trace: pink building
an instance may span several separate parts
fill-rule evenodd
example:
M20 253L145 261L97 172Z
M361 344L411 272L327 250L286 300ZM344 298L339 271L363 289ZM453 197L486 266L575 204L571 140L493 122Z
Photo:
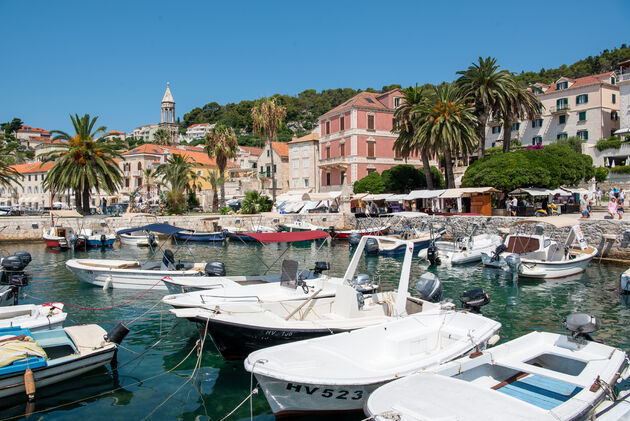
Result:
M404 163L403 159L395 154L393 146L398 134L392 133L394 109L403 101L403 95L396 89L382 94L377 93L363 92L331 110L320 117L320 160L318 165L321 178L321 191L351 191L353 183L374 171L381 172L396 165ZM421 158L412 156L406 163L421 167Z

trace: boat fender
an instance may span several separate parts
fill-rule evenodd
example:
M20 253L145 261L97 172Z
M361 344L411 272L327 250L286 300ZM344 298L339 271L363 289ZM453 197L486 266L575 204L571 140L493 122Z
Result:
M28 398L29 402L30 401L34 400L35 396L36 389L33 372L30 368L27 368L24 373L24 382L26 394Z
M122 323L118 323L111 331L106 334L104 338L106 341L120 345L126 336L130 332L129 328Z
M493 346L500 341L500 336L497 334L493 334L488 340L487 345L489 346Z
M112 288L113 284L113 280L111 274L110 274L104 283L102 288L104 291L109 289Z

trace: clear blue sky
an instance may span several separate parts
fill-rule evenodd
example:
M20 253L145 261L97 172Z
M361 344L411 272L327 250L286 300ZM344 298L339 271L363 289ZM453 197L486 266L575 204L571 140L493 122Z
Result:
M168 80L176 102L176 115L180 117L193 108L214 101L222 104L279 93L294 95L306 89L381 87L393 83L408 85L454 80L456 71L465 68L479 56L495 56L503 67L516 72L556 67L630 42L630 0L614 0L605 2L579 1L404 1L198 1L62 1L0 0L2 58L0 62L0 122L19 117L28 125L50 129L71 130L68 113L99 115L99 122L110 129L127 131L160 120L160 101Z

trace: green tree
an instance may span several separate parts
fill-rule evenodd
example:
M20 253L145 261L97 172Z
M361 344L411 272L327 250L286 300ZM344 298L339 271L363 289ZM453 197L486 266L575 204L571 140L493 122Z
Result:
M582 152L582 147L583 141L579 138L576 136L572 136L565 139L559 139L552 143L555 144L560 145L565 144L569 146L574 152L581 154Z
M22 119L18 118L14 118L9 122L0 124L0 128L4 133L4 134L7 139L12 138L10 139L15 139L15 135L23 125Z
M172 143L172 137L170 132L165 129L160 128L155 131L153 135L153 143L160 145L170 146Z
M414 109L425 100L422 87L418 87L416 83L416 87L409 87L401 91L404 96L404 100L394 113L394 129L398 129L398 136L394 144L394 149L401 156L406 159L414 152L419 152L421 156L423 164L423 171L428 189L434 189L430 167L429 154L430 148L419 148L415 141L415 137L416 127L421 123L418 116L414 113Z
M497 115L503 120L503 152L509 152L511 143L511 135L513 123L524 119L533 120L539 116L542 105L534 93L521 84L514 78L510 74L510 82L506 90L498 102Z
M286 107L277 104L275 98L263 98L260 102L251 109L251 115L254 133L266 138L270 150L272 150L272 143L276 138L279 129L286 116ZM272 197L274 204L276 200L276 187L275 172L271 171L272 181ZM270 154L272 169L274 166L274 160L273 153Z
M209 157L215 159L219 170L221 183L219 184L221 188L221 207L225 206L225 191L224 184L225 170L229 159L235 158L238 151L238 145L237 138L233 129L227 127L222 124L217 124L210 132L206 134L204 148Z
M455 188L453 169L453 157L471 151L477 143L478 139L477 126L477 119L473 114L471 108L466 105L464 91L453 85L444 84L433 89L433 94L427 100L415 107L414 111L422 122L417 128L415 134L415 142L418 148L430 150L435 153L440 152L444 154L446 184L448 188Z
M219 187L222 187L224 182L224 178L219 176L216 172L212 171L207 175L206 180L210 183L213 195L212 200L212 212L215 213L218 211L218 195L217 191Z
M608 174L608 168L604 167L596 167L595 170L595 176L594 174L597 183L600 183L606 181Z
M456 72L461 76L455 83L462 88L474 106L474 114L477 118L477 122L476 129L479 142L478 147L478 154L479 158L483 158L485 154L485 130L488 119L493 112L497 111L499 102L506 94L511 83L511 74L506 70L500 70L495 58L488 57L486 58L479 57L477 63L472 63L467 70Z
M70 115L75 132L74 136L59 130L54 130L50 133L55 135L52 140L62 140L62 142L53 143L48 146L50 150L44 154L44 160L56 162L44 179L44 187L54 192L72 189L75 193L76 208L84 214L90 214L90 196L92 189L98 193L103 190L110 194L116 193L122 182L122 173L116 161L122 155L118 145L108 142L96 142L95 138L106 133L106 128L102 126L95 129L95 125L98 117L91 118L88 113L79 118L78 114L74 116Z
M241 208L240 213L247 214L253 214L263 212L269 212L272 208L274 202L270 200L267 196L261 194L257 191L249 191L245 193L245 197L241 204Z
M379 194L385 192L385 184L381 176L378 172L374 171L361 179L355 182L353 188L354 193L366 193Z
M191 178L194 173L192 169L194 164L188 160L185 156L178 154L174 154L168 158L166 162L158 166L156 170L156 176L161 176L170 186L171 191L184 191L188 189Z

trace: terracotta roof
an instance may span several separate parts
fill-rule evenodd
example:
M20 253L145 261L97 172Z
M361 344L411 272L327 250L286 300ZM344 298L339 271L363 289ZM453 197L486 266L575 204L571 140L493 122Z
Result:
M301 143L303 142L314 141L318 141L319 139L319 134L317 133L311 133L307 135L299 138L297 138L289 142L289 144Z
M288 152L288 144L284 142L272 142L273 149L281 156L283 156L288 157L289 153Z
M608 72L587 76L575 79L563 78L567 80L574 83L566 89L570 89L578 87L583 86L608 82L609 83L610 81L602 80L606 77L610 77L615 72L612 71ZM547 93L557 91L556 85L555 83L550 85L548 89L544 92Z
M148 154L156 154L160 155L165 153L164 147L159 145L151 144L143 144L128 151L123 153L122 155Z
M44 134L49 134L49 132L47 130L39 128L32 127L30 126L24 125L17 131L20 132L38 132Z
M188 127L188 129L195 127L202 126L208 126L212 124L210 123L197 123L199 124L194 124Z
M251 154L252 155L259 156L262 152L263 149L262 148L246 146L240 146L239 144L239 148Z
M22 174L37 173L46 172L50 170L54 166L54 162L37 162L33 163L21 164L11 166L11 168L15 169L18 173Z
M113 130L111 130L106 134L125 134L125 132Z
M384 93L362 92L322 115L320 118L333 114L336 114L343 110L351 108L367 108L379 110L392 110L381 101L381 98L396 90L394 90Z
M206 152L202 148L186 146L183 147L167 146L151 144L144 144L122 154L124 156L143 154L161 155L174 154L185 156L191 162L203 165L216 165L216 160L209 157ZM229 166L234 164L228 163Z

